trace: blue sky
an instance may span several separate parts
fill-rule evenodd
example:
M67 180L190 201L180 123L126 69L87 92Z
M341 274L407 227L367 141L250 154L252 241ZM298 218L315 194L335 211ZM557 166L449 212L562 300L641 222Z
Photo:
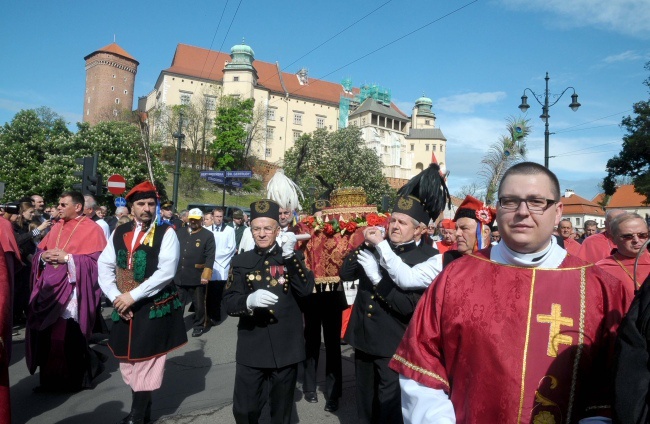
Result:
M85 71L83 57L114 40L140 62L135 89L136 97L148 94L162 69L169 67L178 42L227 52L244 38L261 61L278 62L289 73L306 66L311 77L337 82L350 77L355 86L369 82L391 89L394 102L409 115L415 99L424 94L433 100L438 126L448 139L447 156L451 192L480 179L480 159L505 130L506 118L521 115L518 107L524 87L543 94L545 72L549 72L551 95L560 94L568 85L576 88L582 106L576 113L569 110L570 91L550 110L551 154L551 169L559 175L563 189L570 188L586 198L594 196L605 173L605 162L619 151L624 132L619 126L622 117L631 113L632 103L649 98L643 82L649 75L643 66L650 58L650 0L487 0L483 1L429 0L286 1L267 2L247 0L172 2L164 0L145 2L6 1L0 21L0 124L10 121L18 110L48 105L74 125L82 116ZM529 94L532 133L528 139L529 159L543 164L544 124L538 117L542 109Z

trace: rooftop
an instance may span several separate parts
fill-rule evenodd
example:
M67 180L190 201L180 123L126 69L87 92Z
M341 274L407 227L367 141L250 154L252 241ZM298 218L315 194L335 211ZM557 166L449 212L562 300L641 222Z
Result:
M133 61L139 65L139 62L132 56L116 43L114 42L104 47L103 47L84 57L84 60L86 60L93 55L100 52L116 54L125 58Z
M631 185L623 185L618 187L616 191L611 197L606 207L607 209L618 208L623 208L621 209L629 208L648 207L648 203L644 196L634 191L634 186L630 184Z
M587 215L604 216L605 213L601 206L594 202L586 199L572 192L570 196L565 195L561 197L561 202L564 204L563 215Z

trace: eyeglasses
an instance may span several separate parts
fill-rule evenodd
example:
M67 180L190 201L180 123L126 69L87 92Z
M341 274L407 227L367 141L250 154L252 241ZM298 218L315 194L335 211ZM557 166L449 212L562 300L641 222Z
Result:
M632 240L633 240L635 236L640 240L644 240L648 239L649 235L648 231L645 233L637 233L623 234L619 235L620 238L627 241Z
M530 213L542 214L555 203L559 202L553 199L539 198L533 198L523 199L515 197L502 197L498 199L500 207L506 210L517 210L522 202L525 203Z
M262 232L268 234L273 232L278 228L276 227L252 227L251 229L252 233L257 234L261 233Z

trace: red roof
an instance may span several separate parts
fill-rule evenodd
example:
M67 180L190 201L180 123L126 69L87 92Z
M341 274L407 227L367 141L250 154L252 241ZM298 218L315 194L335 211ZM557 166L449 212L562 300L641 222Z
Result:
M602 204L602 203L606 196L605 193L598 193L592 200L592 202L598 204Z
M100 52L116 54L125 58L133 61L139 64L139 62L115 42L104 47L99 49L85 57L84 60L86 60L93 55Z
M648 203L644 196L634 191L634 185L622 185L617 188L616 192L612 195L606 208L630 208L647 207Z
M284 72L279 72L278 65L272 63L254 60L253 65L258 75L258 85L266 88L270 91L285 94L285 89L290 95L307 98L339 105L341 95L352 97L344 92L342 85L338 83L334 83L309 77L309 83L305 85L300 84L296 74ZM172 73L216 81L223 81L223 70L227 61L231 60L231 54L183 44L178 44L171 67L163 71ZM392 108L405 116L395 105L391 103Z
M570 197L562 196L561 201L564 204L563 215L589 215L604 216L605 213L601 206L576 194L572 194Z

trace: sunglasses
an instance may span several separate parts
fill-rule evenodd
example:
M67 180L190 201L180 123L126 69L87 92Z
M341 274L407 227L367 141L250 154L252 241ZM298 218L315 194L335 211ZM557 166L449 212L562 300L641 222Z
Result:
M645 233L637 233L623 234L619 235L620 238L627 241L632 240L633 240L635 236L639 238L637 239L644 240L648 239L649 235L648 231Z

